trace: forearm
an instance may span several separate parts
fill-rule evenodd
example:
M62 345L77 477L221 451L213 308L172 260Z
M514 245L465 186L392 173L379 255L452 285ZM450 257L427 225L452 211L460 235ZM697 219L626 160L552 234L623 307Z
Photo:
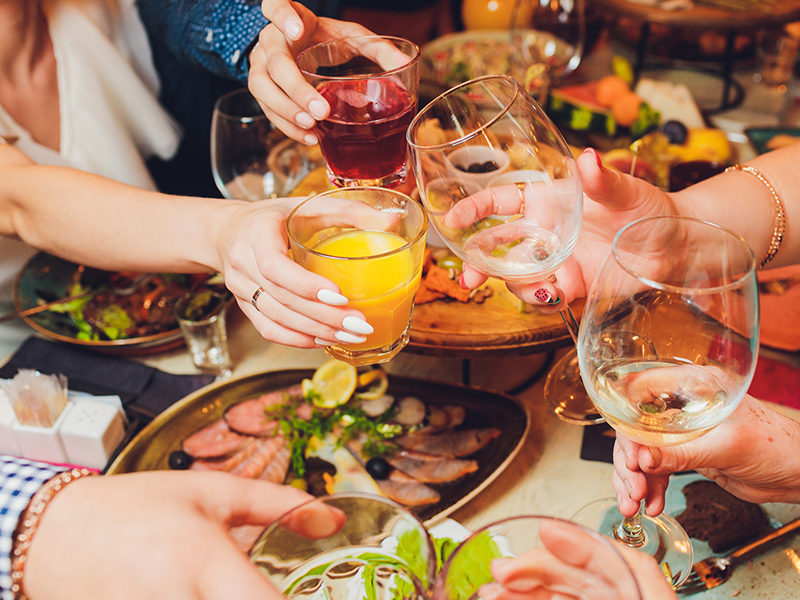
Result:
M713 222L732 230L746 239L752 247L759 263L766 256L775 227L775 204L769 189L753 175L745 172L733 171L709 179L674 195L674 199L681 209L682 214ZM786 231L782 245L774 260L768 264L770 268L800 262L800 145L770 152L746 163L760 170L774 188L783 203L786 213Z
M5 165L0 168L0 234L18 237L32 246L75 262L106 269L160 272L202 272L220 270L215 236L228 211L235 210L240 203L232 201L170 196L143 190L94 175L67 168L39 166L31 164Z

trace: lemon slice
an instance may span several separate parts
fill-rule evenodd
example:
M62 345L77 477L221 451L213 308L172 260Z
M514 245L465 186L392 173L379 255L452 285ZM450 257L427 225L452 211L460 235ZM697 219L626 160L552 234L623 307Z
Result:
M316 370L311 380L304 380L302 384L305 397L311 396L312 403L319 408L334 408L347 402L355 390L357 383L357 373L355 367L333 359L325 363Z
M388 388L388 378L386 373L383 369L377 368L361 373L358 377L358 390L354 396L360 400L375 400L385 395Z

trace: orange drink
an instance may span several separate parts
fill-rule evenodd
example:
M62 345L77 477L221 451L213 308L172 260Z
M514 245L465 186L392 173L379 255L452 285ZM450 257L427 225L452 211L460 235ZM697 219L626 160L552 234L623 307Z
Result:
M402 349L408 341L414 297L420 283L427 222L424 211L418 203L401 193L381 188L355 187L325 192L302 203L290 214L288 224L289 238L294 260L307 269L333 281L350 301L348 305L362 313L374 330L363 343L326 347L326 354L354 365L370 364L388 361Z

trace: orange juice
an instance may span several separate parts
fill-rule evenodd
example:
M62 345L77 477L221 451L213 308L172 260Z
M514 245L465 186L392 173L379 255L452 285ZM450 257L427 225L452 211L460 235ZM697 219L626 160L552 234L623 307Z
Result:
M338 234L315 245L312 250L328 256L310 255L306 268L331 280L339 286L343 295L350 299L350 306L362 312L375 331L368 336L365 343L348 345L348 349L357 350L380 348L392 344L402 337L409 323L414 297L421 280L421 255L425 245L418 245L393 252L408 244L407 240L395 234L382 231L354 230Z

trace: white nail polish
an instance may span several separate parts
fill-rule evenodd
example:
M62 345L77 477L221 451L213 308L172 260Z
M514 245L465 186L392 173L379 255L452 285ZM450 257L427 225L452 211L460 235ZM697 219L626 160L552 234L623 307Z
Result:
M317 294L317 298L322 302L329 305L334 306L342 306L348 304L349 300L345 297L337 293L330 290L325 289L321 289Z
M320 346L326 346L324 347L330 346L335 344L335 342L334 342L320 338L318 338L318 337L314 339L315 344L319 345Z
M366 341L366 336L352 334L345 331L338 330L334 334L337 340L344 343L348 343L355 344L362 343Z
M312 146L317 144L319 142L318 141L317 137L313 134L308 133L305 137L304 135L304 142L308 145Z
M293 40L298 39L301 29L301 23L293 19L291 19L285 22L285 32L288 37Z
M365 335L371 334L374 332L374 328L364 320L358 317L352 316L348 316L343 319L342 326L353 333Z

